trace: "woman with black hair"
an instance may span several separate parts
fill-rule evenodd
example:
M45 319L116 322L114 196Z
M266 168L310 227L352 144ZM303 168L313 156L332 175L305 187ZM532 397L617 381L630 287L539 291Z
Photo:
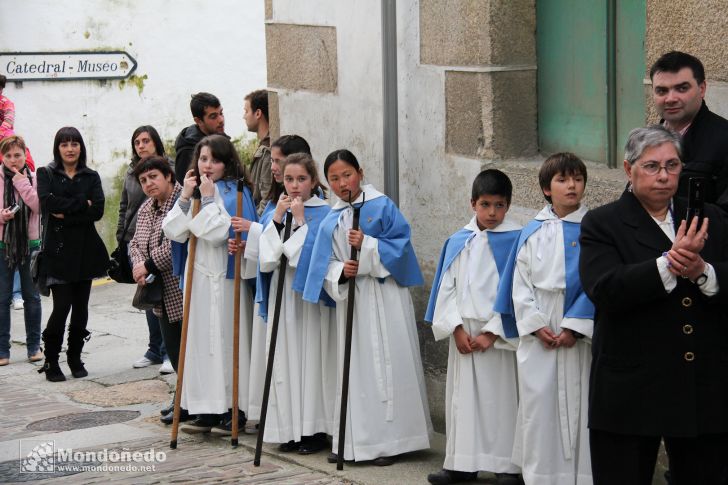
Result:
M42 243L44 256L42 271L47 274L47 282L53 297L53 309L43 333L43 340L45 344L45 364L39 372L45 372L47 381L64 381L65 377L58 364L67 315L71 312L67 353L67 362L74 377L79 378L88 375L81 358L81 350L91 334L87 331L88 305L92 279L106 274L109 257L103 242L93 224L103 216L105 198L98 173L86 166L86 148L80 132L75 127L65 127L56 132L53 151L54 160L37 171L38 191L45 226Z
M122 255L128 256L128 245L135 233L137 221L138 210L147 198L134 172L141 160L153 157L165 157L165 150L159 134L153 126L143 125L134 130L131 138L132 158L125 176L121 197L116 235L118 246ZM146 316L149 332L148 348L144 355L133 364L133 368L142 368L161 363L160 373L165 374L172 373L173 369L167 354L158 318L152 310L146 310ZM173 173L174 162L166 157Z

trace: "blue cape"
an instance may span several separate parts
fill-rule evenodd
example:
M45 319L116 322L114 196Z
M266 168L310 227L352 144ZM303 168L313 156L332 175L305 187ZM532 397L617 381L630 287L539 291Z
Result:
M322 206L304 207L304 215L308 229L302 250L299 259L292 285L292 289L302 294L311 260L314 245L320 224L331 210L328 205L320 205ZM258 270L257 287L255 300L259 305L259 310L258 314L267 322L270 287L272 276L272 272L266 273L261 272L259 265ZM322 288L320 298L316 303L320 300L327 306L334 307L335 303ZM263 226L267 226L271 221L274 211L270 211Z
M473 231L463 228L448 239L445 244L441 253L433 284L427 309L424 320L431 323L433 321L437 298L443 274L447 271L464 248L468 240L474 235ZM487 232L488 243L492 251L500 280L507 265L509 254L521 231L516 230L501 232ZM503 315L501 318L509 320L503 322L504 327L512 327L515 323L510 315Z
M223 200L224 206L229 215L235 216L237 209L237 180L220 180L215 183L218 189L220 195ZM172 241L171 246L172 252L173 274L180 278L180 288L183 288L184 280L184 270L187 258L188 250L188 241L181 243ZM243 217L252 221L257 222L258 218L255 206L250 189L246 185L243 192ZM226 279L234 279L234 255L228 255ZM229 232L229 237L234 239L235 235L231 225ZM242 240L247 240L248 233L246 232L242 233Z
M268 201L265 207L258 220L258 222L262 224L265 227L263 220L269 221L272 213L277 205L272 201Z
M410 238L410 227L404 217L393 202L387 196L382 196L367 201L362 205L360 215L360 228L364 234L378 239L378 250L381 262L398 284L405 287L423 285L423 279ZM331 211L322 222L314 245L312 259L304 289L303 300L314 303L319 300L332 251L332 242L333 232L337 225L342 209Z
M587 319L594 319L594 306L584 292L581 284L578 270L580 250L579 237L581 224L562 221L565 257L566 287L564 305L564 317ZM533 220L522 230L516 245L512 248L504 274L501 278L499 283L495 306L495 310L502 314L505 332L507 337L518 337L518 331L514 321L513 327L506 328L505 318L507 314L511 319L515 318L512 297L513 276L518 253L529 237L535 233L541 226L543 221Z
M266 305L260 304L259 307L258 314L262 317L264 321L267 321L267 303L269 290L272 277L272 273L262 273L260 270L260 266L258 263L256 278L256 290L254 298L254 301L259 303L265 301ZM272 218L276 204L269 200L258 222L265 228Z

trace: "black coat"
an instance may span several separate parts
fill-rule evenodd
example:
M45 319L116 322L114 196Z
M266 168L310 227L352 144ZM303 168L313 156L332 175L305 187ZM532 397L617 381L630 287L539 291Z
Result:
M696 285L686 279L677 278L677 287L669 294L665 291L655 260L673 245L631 192L625 192L619 200L591 211L583 219L581 229L580 277L583 287L596 307L589 401L589 428L623 434L661 436L695 436L700 434L728 432L728 228L720 210L712 205L706 205L705 214L710 220L709 237L701 253L702 258L714 267L720 289L718 294L710 298L705 297ZM686 212L686 200L676 197L674 205L676 229Z
M189 168L196 144L206 136L196 124L184 128L178 135L175 142L175 152L176 156L174 165L175 177L178 182L183 185L185 176Z
M680 177L677 195L687 197L689 180L692 177L704 177L709 181L705 201L717 204L728 214L728 120L710 111L704 101L701 107L683 138L683 153L682 160L685 165Z
M47 221L43 245L47 272L51 276L69 282L88 280L105 275L108 267L109 257L104 244L95 228L94 222L100 220L103 215L105 198L98 173L88 168L81 168L72 179L54 162L37 170L38 191L44 222ZM64 219L57 218L50 214L64 214Z

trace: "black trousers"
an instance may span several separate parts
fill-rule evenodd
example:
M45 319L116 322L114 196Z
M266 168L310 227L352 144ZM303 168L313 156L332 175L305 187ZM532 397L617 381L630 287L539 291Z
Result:
M53 309L43 333L43 338L45 345L45 355L48 360L57 360L60 352L65 331L65 326L69 311L71 314L68 341L68 353L80 355L85 339L90 333L86 330L88 319L88 304L91 287L91 280L52 285L51 290L53 301Z
M672 485L725 485L728 481L728 433L704 435L692 438L625 435L590 429L590 440L592 468L594 485L651 485L655 467L660 440L664 440L670 466Z
M168 356L175 372L177 373L180 348L181 336L182 321L170 322L166 313L163 309L162 315L159 319L159 324L166 350Z

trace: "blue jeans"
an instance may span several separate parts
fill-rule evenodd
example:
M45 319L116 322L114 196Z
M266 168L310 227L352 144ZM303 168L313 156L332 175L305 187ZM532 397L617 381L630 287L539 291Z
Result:
M146 358L154 362L162 362L167 355L165 346L160 326L159 318L155 315L152 310L146 310L146 316L149 332L149 340L148 349L145 355Z
M40 296L33 283L30 272L30 261L28 257L25 262L17 268L20 276L21 291L24 302L24 316L26 332L26 342L28 358L40 350L41 320L41 303ZM10 305L12 301L14 275L16 268L10 268L5 258L5 248L0 250L0 358L8 358L10 354Z
M20 280L20 275L19 271L16 270L14 274L13 285L13 293L12 297L14 301L15 300L22 299L21 285Z

